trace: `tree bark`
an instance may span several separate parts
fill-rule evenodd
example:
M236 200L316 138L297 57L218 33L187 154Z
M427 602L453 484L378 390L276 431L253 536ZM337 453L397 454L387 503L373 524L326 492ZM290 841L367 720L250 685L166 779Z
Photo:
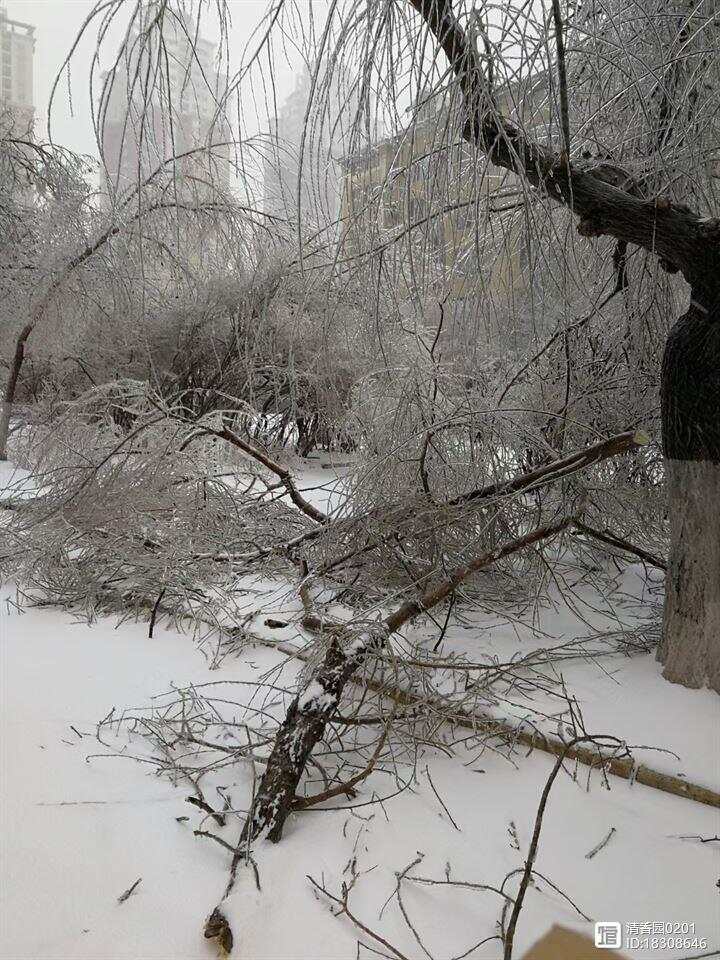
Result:
M526 136L524 132L498 113L475 50L454 13L451 0L408 0L423 20L445 54L463 92L466 116L463 138L482 147L492 162L513 172L579 217L578 232L585 237L611 236L620 242L635 244L656 255L667 272L681 272L692 289L691 307L674 325L666 345L662 374L663 444L666 461L671 522L671 538L663 639L658 655L665 664L665 678L690 686L708 685L719 691L720 653L717 606L720 601L720 562L718 558L718 475L720 461L720 219L702 217L684 205L663 197L647 197L644 188L620 167L607 162L573 160Z
M239 850L243 850L243 841L256 839L264 835L273 843L281 839L285 821L292 809L298 785L313 749L323 736L328 720L337 710L338 703L345 685L361 664L372 646L382 642L386 634L382 629L379 633L368 632L361 634L348 651L343 649L340 639L333 637L321 667L307 686L293 701L279 730L253 806L252 816L247 818ZM233 861L233 870L240 858L240 852Z
M0 461L7 461L7 444L10 422L18 378L24 358L25 344L33 329L34 320L24 326L18 337L14 354L3 396L2 405L0 409Z
M386 639L415 617L442 602L471 574L485 568L506 557L539 543L556 537L571 526L574 518L568 516L534 530L456 568L446 579L414 600L405 602L383 620L357 633L350 628L336 629L322 663L304 690L294 698L280 727L254 802L252 813L246 821L231 870L231 880L248 843L263 836L275 843L281 839L285 821L292 810L298 785L314 747L323 737L328 720L336 712L340 697L346 685L373 649L381 649Z
M670 559L666 580L663 637L656 657L664 664L663 676L670 681L694 688L707 686L720 693L720 316L717 299L703 302L693 299L689 310L675 324L666 343L662 373L662 402L663 440L670 525Z

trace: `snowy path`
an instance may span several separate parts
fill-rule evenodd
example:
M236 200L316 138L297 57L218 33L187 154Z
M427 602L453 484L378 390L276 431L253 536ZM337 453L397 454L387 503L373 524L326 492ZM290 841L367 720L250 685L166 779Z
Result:
M91 629L56 611L31 610L21 615L3 605L0 626L2 653L2 801L3 871L0 956L8 960L182 960L215 955L200 933L204 915L216 903L226 879L228 856L222 848L191 833L203 816L183 801L188 788L174 787L129 759L84 759L102 750L92 736L80 739L69 726L87 734L110 709L144 704L171 685L217 679L189 637L161 629L148 641L146 625L99 623ZM355 933L346 921L335 919L316 899L305 877L308 872L337 892L346 863L356 854L359 869L378 868L358 882L352 905L359 916L411 957L419 954L394 904L378 921L378 911L394 887L394 875L422 851L426 856L416 874L441 879L449 861L453 878L498 885L509 870L521 866L551 759L539 753L519 762L519 770L491 753L465 767L470 757L451 759L429 749L417 769L429 763L434 783L461 829L453 828L421 772L417 786L379 808L303 813L291 820L282 844L257 850L263 893L243 877L229 907L237 941L233 956L265 960L355 957ZM679 834L719 834L718 811L614 779L608 792L596 778L591 791L563 776L555 784L546 817L537 867L594 919L690 921L712 947L720 945L717 880L720 873L719 845L676 839ZM617 671L603 689L594 674L584 678L592 724L638 741L670 745L682 755L688 771L703 770L705 783L720 788L718 698L665 685L651 656L613 661ZM434 955L445 958L494 933L500 905L494 894L415 886L407 891L407 905ZM530 892L518 926L516 955L555 921L590 929L555 892L543 885ZM273 652L258 648L222 665L222 679L250 679L273 662ZM362 787L357 803L384 787L378 774ZM589 861L585 856L612 828L617 832L605 848ZM473 956L494 960L502 954L495 940ZM125 904L116 900L139 876L143 881ZM231 823L222 834L232 842L238 827ZM508 830L514 822L520 849L516 851ZM694 952L666 950L662 957L679 957ZM583 678L575 669L576 692L582 693Z

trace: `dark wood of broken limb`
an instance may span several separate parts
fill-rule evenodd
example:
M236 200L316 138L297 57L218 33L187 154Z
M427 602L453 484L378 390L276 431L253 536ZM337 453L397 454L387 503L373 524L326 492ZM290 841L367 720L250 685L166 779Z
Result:
M356 633L350 628L332 636L322 663L305 689L295 697L278 732L250 815L246 821L231 865L230 878L225 895L232 889L237 870L252 841L262 836L273 842L280 841L287 816L295 809L297 788L311 753L324 734L327 723L335 713L344 687L372 651L381 649L388 636L425 610L429 610L450 595L468 576L506 557L556 536L571 526L573 517L563 517L555 522L540 527L460 566L444 581L417 599L406 602L382 621Z
M295 485L291 472L259 447L226 426L221 429L215 429L204 425L200 430L191 436L181 448L182 450L196 437L204 435L214 436L231 444L262 465L277 477L286 490L292 502L307 516L312 520L320 524L326 524L329 518L305 498Z
M414 618L445 600L468 577L502 559L555 537L573 526L576 517L566 516L552 523L541 526L458 567L444 580L417 598L404 603L384 619L363 629L352 625L329 634L330 640L324 659L310 682L293 700L279 729L249 816L245 822L231 865L230 876L224 896L232 890L239 864L246 856L253 841L263 836L275 843L281 839L285 821L295 807L298 785L314 747L323 737L328 721L335 715L343 689L373 650L380 650L388 637ZM593 464L648 442L643 435L626 434L621 445L613 444L593 453ZM517 489L524 489L528 484L518 484Z

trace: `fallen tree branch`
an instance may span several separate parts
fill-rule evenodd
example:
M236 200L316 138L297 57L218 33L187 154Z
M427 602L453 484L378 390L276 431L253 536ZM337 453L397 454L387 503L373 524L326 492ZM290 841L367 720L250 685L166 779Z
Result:
M390 714L384 721L385 727L373 753L365 768L345 782L335 786L315 795L303 797L296 797L292 805L295 810L305 809L335 797L344 795L351 797L355 795L354 788L371 774L376 765L386 741L392 723L395 717L395 703Z
M643 765L639 765L630 757L605 756L599 751L576 745L567 754L567 758L594 769L602 768L604 772L633 783L637 782L669 794L720 809L720 792L677 776L673 776ZM459 708L451 714L445 709L446 721L476 732L482 732L504 738L510 742L524 745L531 749L538 749L557 757L565 751L567 744L558 738L540 731L533 727L528 730L521 725L485 714L471 713ZM426 694L420 696L396 687L391 687L367 677L352 677L351 682L392 698L396 709L399 704L408 707L435 706L439 708L442 702L439 698L428 698ZM281 642L272 644L272 648L305 661L311 658L292 645Z
M509 480L497 482L460 495L436 506L440 510L485 500L492 500L520 493L534 491L546 484L558 481L597 463L648 444L650 439L641 431L625 431L527 473L521 474ZM361 547L356 546L340 556L326 562L314 572L316 576L327 573L363 552L368 552L384 544L396 534L394 529L373 541ZM416 520L415 512L405 517L408 508L403 507L400 512L388 513L384 518L386 523L393 521L397 523L409 518ZM258 554L247 559L260 558Z
M405 603L381 622L369 624L361 633L353 633L353 625L343 626L331 639L323 661L307 685L293 700L279 729L250 813L246 820L231 864L230 875L224 896L228 895L233 888L238 867L252 841L264 837L275 843L281 839L285 821L293 808L298 785L315 745L322 739L327 723L336 711L340 696L345 686L372 650L382 648L390 634L397 631L409 620L440 602L472 573L537 543L555 537L570 525L573 518L566 517L554 523L540 527L517 539L458 568L438 586L428 591L419 599Z
M430 608L441 601L472 573L538 542L554 537L570 525L572 518L566 517L556 523L543 526L513 541L460 567L439 586L427 592L420 599L404 604L380 623L369 624L365 630L353 636L352 626L346 627L331 637L324 659L307 686L293 700L279 729L249 815L246 820L231 863L230 875L223 899L227 897L233 888L239 864L248 853L250 842L262 837L277 843L281 838L285 822L295 803L298 785L315 745L322 739L327 724L336 711L343 689L372 650L381 648L389 635L419 613ZM218 911L216 907L205 926L205 937L212 937Z
M385 619L385 626L388 634L394 633L416 616L427 611L447 598L470 575L498 561L538 543L555 537L569 527L575 518L565 517L560 520L537 528L531 532L469 562L456 568L453 573L437 586L429 590L418 599L407 601Z
M627 431L602 441L507 481L497 482L461 495L449 501L446 506L454 506L479 500L499 497L521 492L545 483L553 482L592 465L646 445L650 442L649 437L641 431Z
M528 887L530 883L538 848L544 813L552 786L571 750L581 744L592 743L597 746L600 740L615 744L616 748L627 752L625 745L615 737L584 735L573 739L565 745L556 762L543 790L538 808L532 837L518 893L514 901L509 923L504 939L504 960L512 960L512 951L516 926Z
M225 826L226 820L224 814L218 812L211 807L202 797L198 798L191 796L185 798L187 802L202 810L215 820L220 827Z
M233 445L277 476L287 492L292 502L308 517L318 523L323 524L327 523L329 517L305 499L295 485L291 472L260 449L227 427L217 429L203 425L185 441L182 450L193 440L204 435L214 436Z
M338 906L339 908L335 916L345 914L355 926L368 936L381 945L399 960L410 960L407 956L403 954L385 939L373 931L349 911L348 900L350 889L344 882L342 888L343 898L338 898L329 892L326 888L309 875L305 875L314 888Z
M536 490L542 485L566 478L574 473L613 457L648 444L650 439L641 431L626 431L603 440L536 469L508 480L490 484L437 505L439 510L487 499L493 499ZM298 548L313 541L323 534L331 518L316 511L316 516L302 511L322 525L302 533L283 544L273 545L241 553L222 552L194 554L187 559L221 562L251 563L276 554L289 556ZM348 552L327 562L313 572L315 576L326 573L362 552L368 552L380 546L396 534L392 531L361 548L355 546ZM416 519L415 513L409 514L406 506L389 511L382 519L387 523L399 523L408 518ZM357 517L345 518L336 522L333 529L339 531L346 527L351 534L355 524L368 518L371 514L367 513ZM284 468L253 448L254 452L263 457L259 462L266 466L271 463L282 472ZM186 441L185 446L204 432L213 435L214 431L210 429L196 432ZM310 510L315 510L296 489L296 493ZM290 472L285 470L287 479L292 483ZM238 438L247 448L252 446L242 439Z
M644 765L639 765L630 757L616 758L578 744L566 753L567 758L594 769L601 769L605 772L633 783L637 782L661 791L720 809L720 793L710 788L688 781L683 778L660 772ZM533 728L527 730L521 725L485 714L469 713L461 709L448 716L446 708L447 721L475 732L482 732L504 738L510 742L541 750L557 757L565 752L567 745L564 741ZM383 692L404 706L427 705L440 705L437 701L378 683L369 678L357 678L352 681L361 684L376 692Z
M672 795L720 809L720 792L685 779L658 771L644 765L637 765L633 760L603 757L596 751L574 748L567 757L594 769L602 767L604 772L632 783L636 782ZM471 713L459 708L449 714L445 701L442 712L448 722L476 732L483 732L557 756L567 746L564 742L535 728L527 730L521 725L485 714ZM419 707L440 707L442 701L422 696L364 677L352 676L350 682L375 692L381 692L395 701L396 706ZM311 655L291 643L283 641L268 641L256 636L253 643L265 645L278 652L305 662L311 662ZM313 632L329 632L340 635L346 625L329 624L314 615L303 619L301 626ZM223 628L213 621L202 621L228 639L235 639L238 634L238 627ZM327 722L346 723L346 719L332 714ZM291 621L276 621L283 627L290 626ZM374 722L383 722L381 718L373 718ZM197 624L198 619L187 616ZM522 667L523 663L519 661L516 666ZM152 605L147 603L148 612Z
M605 847L616 832L616 827L611 827L606 836L594 847L585 855L585 859L591 859Z
M273 842L280 840L285 820L292 809L297 787L312 749L323 736L327 722L334 713L345 685L373 649L381 649L389 635L397 631L411 619L437 605L455 590L471 574L535 544L555 537L570 526L573 518L567 517L538 528L457 568L450 576L418 598L404 603L381 622L372 624L360 633L353 632L353 625L334 625L328 650L321 665L308 685L293 701L281 726L256 798L252 816L247 819L243 834L243 841L264 835ZM312 625L324 629L321 619L305 616L304 622L318 620Z
M667 563L660 558L625 540L605 531L600 531L579 520L575 520L573 526L580 533L623 551L634 555L645 562L663 571L667 570Z

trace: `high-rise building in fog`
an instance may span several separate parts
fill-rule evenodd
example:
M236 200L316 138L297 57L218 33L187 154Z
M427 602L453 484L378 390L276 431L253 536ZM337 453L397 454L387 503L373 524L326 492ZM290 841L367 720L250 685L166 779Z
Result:
M172 156L180 159L167 166L167 174L195 192L201 194L211 179L215 186L227 186L229 181L229 147L202 151L197 148L229 140L227 126L217 115L217 105L223 94L223 87L215 65L215 46L199 34L195 25L179 10L173 10L173 17L166 17L163 29L164 52L158 53L157 38L140 43L140 28L135 28L126 45L127 51L114 73L102 75L105 84L101 105L102 151L110 190L123 192L136 185ZM147 93L147 76L153 76L152 89Z
M10 125L24 129L31 126L34 114L33 93L33 64L35 41L33 25L13 20L8 17L4 2L0 3L0 117L4 126Z
M298 77L294 89L281 105L277 115L271 120L268 149L264 162L264 207L266 212L276 216L315 224L332 222L337 217L340 205L340 191L341 169L339 161L346 151L350 133L357 109L357 97L351 94L342 97L339 83L335 75L329 81L321 69L317 86L324 91L312 99L321 102L321 106L313 105L308 113L312 89L311 71L306 67Z

